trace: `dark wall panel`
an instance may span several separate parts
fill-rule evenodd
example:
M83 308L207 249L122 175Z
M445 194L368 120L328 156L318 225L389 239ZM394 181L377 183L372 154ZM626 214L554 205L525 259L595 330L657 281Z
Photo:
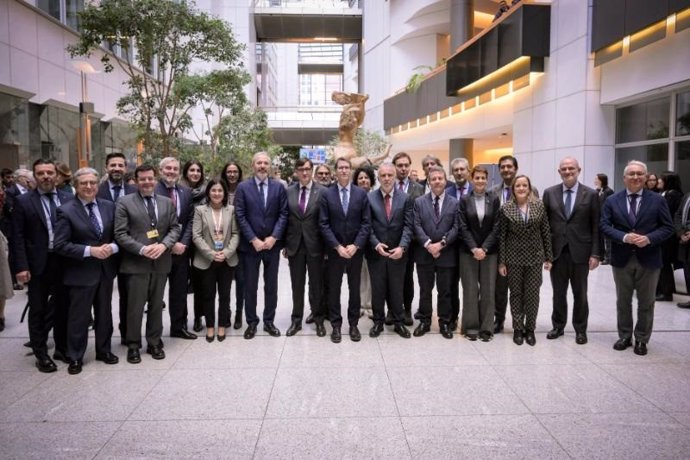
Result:
M668 0L626 0L625 11L625 35L630 35L648 26L664 19L668 16Z
M592 32L592 51L596 51L621 39L625 34L625 0L594 0L593 9Z

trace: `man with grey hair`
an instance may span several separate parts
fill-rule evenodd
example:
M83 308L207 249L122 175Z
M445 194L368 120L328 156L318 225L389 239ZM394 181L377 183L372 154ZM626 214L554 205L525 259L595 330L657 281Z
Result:
M425 178L419 182L422 186L424 190L424 194L429 193L431 190L429 180L429 169L433 167L442 167L440 159L434 156L430 155L426 155L422 160L422 167L425 174Z
M625 188L609 197L604 204L599 228L612 242L612 251L611 262L616 289L618 333L619 339L613 346L614 350L622 351L631 346L633 334L635 338L634 352L638 355L646 355L648 342L652 333L656 287L662 264L661 243L673 235L674 231L672 220L665 199L659 195L648 190L644 187L647 170L645 163L634 160L627 164L623 177ZM632 299L634 291L638 295L637 322L633 331Z
M55 251L63 257L62 280L69 293L69 307L67 317L67 357L70 362L68 369L69 374L77 374L81 372L88 341L88 332L92 305L94 309L94 321L96 360L115 365L120 360L111 351L111 340L113 331L112 310L111 302L114 278L118 269L114 256L120 249L114 241L114 225L115 205L110 201L96 198L98 187L98 172L91 168L81 168L75 173L76 199L67 202L57 209L57 221L55 235Z

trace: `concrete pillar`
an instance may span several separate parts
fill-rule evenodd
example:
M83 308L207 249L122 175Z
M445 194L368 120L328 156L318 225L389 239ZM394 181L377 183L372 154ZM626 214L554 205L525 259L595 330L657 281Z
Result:
M455 50L473 36L474 26L474 0L450 0L450 33L451 37L450 42L450 55L454 54Z
M464 158L468 160L470 168L474 165L473 158L473 139L457 138L459 139L449 139L449 164L453 159L458 158ZM449 169L450 172L450 166Z

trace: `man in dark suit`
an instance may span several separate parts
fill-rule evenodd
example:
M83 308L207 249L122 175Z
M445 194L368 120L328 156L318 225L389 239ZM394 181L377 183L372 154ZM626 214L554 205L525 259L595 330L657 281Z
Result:
M5 189L5 202L3 208L3 218L0 222L0 229L6 237L10 248L13 246L12 214L14 206L14 202L17 197L26 193L32 190L33 176L31 170L20 168L13 173L13 183ZM8 258L9 265L11 270L13 286L14 290L23 290L24 286L16 281L16 267L14 261L14 255L13 251L9 251Z
M324 317L325 313L321 300L323 281L323 266L324 248L319 226L320 200L325 188L315 182L312 178L313 165L310 159L299 158L294 166L298 177L297 184L287 189L288 218L285 248L285 253L288 258L291 278L293 306L291 324L286 333L287 336L292 336L302 329L302 320L304 312L304 297L307 271L309 275L309 302L318 337L325 337Z
M431 155L426 155L422 160L422 167L425 174L425 178L418 183L422 186L425 195L431 191L430 187L429 176L429 169L433 167L442 167L440 159L436 157Z
M396 170L396 176L395 189L400 192L406 193L413 206L415 198L424 195L424 187L409 177L411 165L411 157L405 152L400 152L395 154L392 160ZM403 286L404 324L407 326L413 326L412 313L412 304L414 297L414 254L418 247L416 242L413 237L409 247ZM387 317L386 325L392 324L392 319Z
M69 292L69 308L67 318L67 355L70 361L68 372L73 375L81 372L88 341L88 332L92 305L94 309L94 323L96 354L96 359L107 364L115 364L120 360L111 351L111 341L113 330L111 298L113 289L113 281L118 267L113 256L120 249L114 241L114 224L115 204L106 200L96 199L98 184L98 174L93 168L81 168L74 175L76 199L69 201L58 208L55 238L55 251L63 257L63 281Z
M454 273L458 262L456 243L458 232L457 215L458 203L456 199L446 192L446 173L441 167L430 167L428 176L431 192L416 199L414 205L414 230L416 238L421 247L415 254L420 287L420 308L418 314L420 322L413 334L418 337L430 331L432 312L432 291L435 284L438 292L437 303L437 313L441 335L449 340L454 336L450 326L452 311L450 296Z
M644 187L647 171L646 164L633 160L625 167L623 179L626 188L608 198L605 202L600 223L600 229L612 242L612 257L611 262L617 297L617 314L619 339L614 345L615 350L621 351L631 346L633 334L635 338L634 352L638 355L646 355L648 342L652 333L656 288L662 264L661 243L673 235L674 230L669 210L664 198ZM635 291L637 295L638 304L637 313L637 322L633 332L632 298Z
M106 155L106 168L107 180L100 184L98 189L97 198L110 201L114 203L122 196L131 194L137 191L136 187L124 182L124 176L126 169L126 158L124 154L117 152ZM120 272L117 277L119 300L119 328L122 344L126 345L127 306L126 275ZM115 255L114 260L119 266L120 255Z
M679 239L678 256L678 260L684 264L684 275L686 287L686 293L690 296L690 193L686 193L682 200L680 205L674 217L674 226L676 234ZM680 308L690 308L690 301L686 302L680 302L676 304Z
M370 219L368 199L365 191L351 183L351 162L344 158L339 158L336 162L336 172L337 184L327 189L321 201L320 225L327 249L328 259L329 295L330 319L333 328L331 338L332 343L338 343L342 340L341 331L342 322L340 298L343 272L347 273L349 294L348 313L349 333L351 340L356 342L362 339L358 326L361 308L360 288L362 260L370 229Z
M179 238L181 230L173 203L169 198L153 193L156 182L154 167L147 164L136 167L135 174L138 192L119 198L116 205L115 224L115 240L123 252L119 270L127 275L128 308L127 313L127 342L128 350L127 361L133 364L140 363L141 327L143 318L144 306L148 303L148 312L146 326L147 353L151 354L154 359L164 359L165 355L161 338L163 330L162 315L163 297L167 276L171 269L171 250Z
M240 229L240 241L239 250L243 258L243 266L245 277L245 313L248 325L244 335L244 339L252 339L255 335L259 319L256 312L259 271L262 262L264 269L264 294L265 304L263 314L264 330L274 337L280 337L280 332L274 324L275 313L277 305L278 275L281 248L288 220L287 194L282 184L269 178L271 164L269 155L265 152L258 152L253 156L252 165L254 176L240 184L237 188L234 204L238 225Z
M388 299L389 312L395 325L393 330L403 338L410 338L410 331L404 326L403 303L403 293L399 286L400 280L404 278L404 274L407 264L409 246L412 239L412 227L413 223L412 204L405 193L395 190L395 166L390 163L383 163L378 170L380 188L369 193L369 200L371 219L371 230L366 252L372 289L372 303L374 324L369 333L370 337L378 337L383 330L385 314L384 305Z
M36 365L40 372L53 372L58 369L47 353L47 337L52 327L55 341L55 351L53 358L68 363L66 331L67 294L61 278L62 274L61 258L54 250L54 238L58 207L72 199L73 195L55 190L57 171L53 160L37 159L33 165L33 174L37 183L37 188L16 198L13 211L13 242L12 247L18 283L28 283L29 315L29 332L31 347L36 358Z
M600 257L600 242L598 225L600 217L599 198L596 191L578 182L581 169L577 160L571 157L567 157L560 161L558 171L563 182L545 190L543 200L551 231L553 262L550 274L553 291L552 330L547 333L547 339L555 339L563 335L567 319L567 292L569 283L572 288L574 300L572 321L576 334L576 344L586 344L588 340L586 334L589 310L587 295L588 277L589 271L598 268Z
M160 179L154 190L156 194L168 197L173 203L177 216L177 221L181 228L179 239L173 246L171 250L172 256L172 263L169 275L169 292L168 303L170 319L170 336L178 338L193 340L197 338L196 334L188 332L188 313L187 304L189 264L189 248L192 242L192 228L194 211L190 189L178 183L180 176L180 163L176 158L166 157L161 160L159 166L159 173Z

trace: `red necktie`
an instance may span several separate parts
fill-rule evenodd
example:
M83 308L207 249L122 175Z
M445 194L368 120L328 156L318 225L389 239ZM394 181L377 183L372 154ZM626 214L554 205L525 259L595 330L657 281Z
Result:
M399 182L399 190L400 192L404 192L404 182L405 181L401 180Z
M173 202L175 209L177 208L177 201L175 193L175 189L174 187L170 187L169 189L168 187L169 197Z

